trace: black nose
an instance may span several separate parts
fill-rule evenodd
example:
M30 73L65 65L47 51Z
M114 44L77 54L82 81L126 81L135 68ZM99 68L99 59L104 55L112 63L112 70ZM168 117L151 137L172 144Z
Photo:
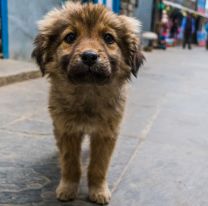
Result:
M98 58L98 56L96 52L92 51L86 51L82 53L81 56L83 63L89 66L91 66L96 63L96 62Z

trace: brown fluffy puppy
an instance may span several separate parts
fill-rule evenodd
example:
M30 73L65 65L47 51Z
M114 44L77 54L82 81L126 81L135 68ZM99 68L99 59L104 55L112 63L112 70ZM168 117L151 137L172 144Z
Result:
M86 133L90 136L90 161L88 173L89 197L91 201L102 204L108 203L111 196L106 179L109 164L119 131L119 125L122 118L126 100L126 86L131 75L136 76L138 69L142 62L143 57L140 51L140 44L138 36L140 28L140 23L136 20L132 18L124 16L118 16L103 6L90 4L82 5L78 3L68 3L61 9L56 9L48 13L43 20L39 22L39 33L35 40L35 48L32 55L36 60L43 74L47 74L51 84L49 102L49 109L54 125L54 132L60 152L61 172L61 180L56 192L57 198L64 201L73 200L77 195L81 173L80 154L82 139Z

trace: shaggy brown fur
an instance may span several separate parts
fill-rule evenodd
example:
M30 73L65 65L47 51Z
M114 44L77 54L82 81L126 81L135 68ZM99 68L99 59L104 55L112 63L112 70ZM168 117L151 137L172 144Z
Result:
M47 74L51 82L49 105L49 109L53 120L54 128L54 132L60 152L61 172L61 180L56 192L57 198L64 201L73 200L77 195L81 172L80 155L82 139L85 134L90 135L91 145L90 163L88 170L89 196L90 200L97 203L104 204L109 202L111 196L106 179L109 164L119 131L119 125L122 118L126 100L126 86L131 75L131 73L136 76L138 69L142 62L143 57L140 51L140 42L138 36L140 28L140 23L135 19L124 16L118 16L101 5L68 3L61 9L56 9L50 12L39 24L39 33L35 40L35 48L33 52L33 56L36 60L43 74Z

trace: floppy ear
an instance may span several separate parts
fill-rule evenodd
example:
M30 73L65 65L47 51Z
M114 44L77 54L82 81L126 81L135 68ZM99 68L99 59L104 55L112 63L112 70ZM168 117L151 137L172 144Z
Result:
M145 58L144 57L141 51L140 32L141 34L141 25L140 21L131 17L127 17L127 16L122 15L120 16L119 16L122 22L125 29L125 33L123 38L125 43L125 47L127 47L126 61L129 66L131 67L131 71L134 76L136 77L139 69L141 65L142 65Z
M45 36L40 34L35 38L34 43L35 47L32 53L31 57L35 59L41 71L43 76L44 76L46 71L45 66L46 62L47 63L46 59L47 53L47 41L45 37L43 37Z
M136 77L137 77L137 73L138 73L140 67L142 66L145 59L144 55L141 53L140 49L137 48L132 56L133 56L133 59L131 60L130 61L131 66L132 70L132 74Z

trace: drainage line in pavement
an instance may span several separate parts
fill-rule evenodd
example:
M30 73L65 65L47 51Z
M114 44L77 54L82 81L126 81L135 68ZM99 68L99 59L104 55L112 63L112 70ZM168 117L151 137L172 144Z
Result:
M165 103L166 102L166 98L164 97L160 103L160 105L159 103L155 112L152 116L152 117L149 121L146 126L142 131L140 137L139 135L139 140L137 144L135 149L134 149L133 153L128 162L124 168L121 174L113 186L112 191L112 193L114 193L118 187L118 186L122 180L122 179L125 175L130 165L133 161L135 158L140 147L147 137L152 127L160 112L162 107Z

